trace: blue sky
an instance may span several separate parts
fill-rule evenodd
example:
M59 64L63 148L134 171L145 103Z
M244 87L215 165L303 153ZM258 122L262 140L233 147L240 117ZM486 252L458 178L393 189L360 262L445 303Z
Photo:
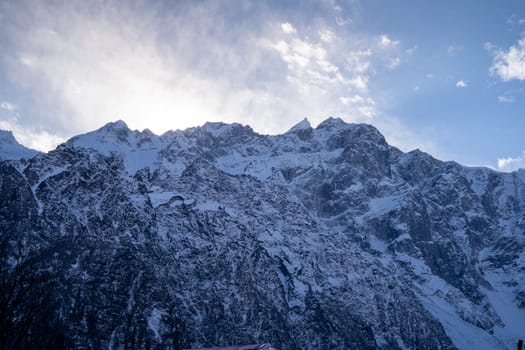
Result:
M207 121L238 122L251 125L257 132L274 134L285 131L306 116L314 126L329 116L338 116L349 122L365 122L377 126L390 143L406 151L419 148L443 160L454 160L467 165L481 165L507 171L525 166L525 1L334 1L112 1L60 1L0 0L0 129L11 129L22 143L41 150L49 150L73 135L95 129L107 122L123 118L132 129L148 128L157 133L199 125Z

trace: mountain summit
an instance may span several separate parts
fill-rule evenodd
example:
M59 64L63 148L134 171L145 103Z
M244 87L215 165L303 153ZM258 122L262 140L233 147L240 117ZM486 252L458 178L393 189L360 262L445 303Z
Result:
M43 286L49 305L31 329L32 334L41 334L72 347L177 349L246 344L271 343L283 349L513 349L525 322L525 177L522 172L504 173L440 161L421 151L403 152L387 143L379 131L368 124L350 124L332 117L313 129L306 119L282 135L259 135L246 125L217 123L161 135L130 130L123 122L111 123L93 132L74 137L50 153L37 155L27 161L0 161L0 224L3 274L9 278L20 260L28 269L52 274ZM17 319L23 320L26 304L22 305Z

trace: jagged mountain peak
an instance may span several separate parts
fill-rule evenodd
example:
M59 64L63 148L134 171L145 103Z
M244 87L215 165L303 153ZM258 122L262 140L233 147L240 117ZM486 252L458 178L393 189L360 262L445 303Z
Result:
M289 133L298 132L304 130L308 130L312 128L310 123L308 119L306 118L304 118L304 119L295 125L286 132Z
M328 129L330 130L336 128L341 128L345 127L350 124L345 122L345 121L338 117L329 117L323 121L317 126L316 130L324 129Z
M131 130L124 121L119 120L114 122L109 122L100 128L90 132L72 137L66 144L74 147L91 148L95 149L106 155L109 151L116 151L126 149L133 150L137 148L142 148L149 142L157 141L162 138L152 132L148 128L142 131L136 130Z
M326 132L330 134L350 131L356 136L360 136L365 134L369 135L378 140L384 140L384 137L378 129L372 125L364 123L348 123L340 118L333 117L329 117L318 125L315 130L318 132Z
M123 120L118 120L113 122L109 122L97 129L74 137L71 139L80 139L89 137L98 139L100 141L104 140L109 141L113 140L122 142L126 140L130 134L136 133L140 133L138 130L132 131L128 126Z
M117 155L124 161L125 169L132 175L145 167L150 167L154 164L158 157L159 152L169 144L173 138L173 133L167 133L161 136L156 135L148 129L142 131L129 129L125 122L121 121L118 121L109 123L98 129L90 132L73 137L60 147L92 149L105 156L113 155Z

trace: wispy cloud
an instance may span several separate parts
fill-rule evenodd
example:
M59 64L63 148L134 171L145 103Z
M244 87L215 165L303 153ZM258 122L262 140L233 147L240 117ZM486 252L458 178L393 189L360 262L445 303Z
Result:
M519 96L523 94L524 90L523 88L518 88L516 89L510 89L506 91L501 95L497 96L498 101L502 103L514 103L519 97Z
M401 63L401 59L398 57L394 57L393 59L392 57L386 65L389 69L394 69L398 67Z
M416 45L410 48L406 49L405 50L405 54L409 56L415 55L413 54L416 52L418 48L418 46Z
M11 112L16 110L17 109L16 105L13 104L9 102L5 101L1 102L0 103L0 109L2 109Z
M358 95L353 96L341 97L340 98L341 103L347 106L352 106L358 110L360 114L368 118L373 118L377 115L377 111L375 106L376 104L373 99L369 97L365 98L365 97Z
M499 102L504 103L512 103L514 102L514 98L511 96L499 96L497 97Z
M296 84L298 88L306 88L313 86L323 88L324 84L331 83L341 83L345 81L340 69L330 61L329 55L327 51L321 43L312 42L307 39L303 39L296 35L294 35L289 38L283 38L271 46L279 53L282 60L287 64L288 70L288 80ZM293 27L289 27L285 24L280 25L284 33L289 34L296 34L297 32Z
M491 75L498 76L502 81L519 80L525 80L525 33L519 41L516 44L511 46L508 50L497 48L492 43L485 43L485 47L493 56L493 61L489 70Z
M352 73L353 76L349 79L348 83L352 86L360 90L367 90L369 77L372 61L372 49L367 49L365 50L356 50L348 53L346 57L345 68Z
M512 14L507 20L507 24L510 28L511 29L514 27L518 27L524 25L525 25L525 18L522 17L517 14Z
M455 56L460 53L463 49L463 47L458 45L449 45L447 49L447 54L450 56Z
M339 115L348 116L354 120L374 118L379 114L374 100L369 96L368 85L370 77L373 73L372 66L383 57L375 57L372 48L351 47L346 44L331 29L323 28L317 32L317 37L304 35L299 31L285 30L281 24L281 29L288 35L280 38L277 42L270 43L271 48L277 51L282 61L286 63L286 79L302 96L318 96L317 99L307 99L319 102L319 95L322 102L322 108L329 107ZM340 105L332 106L334 101L339 101ZM396 66L400 63L394 62ZM315 110L315 106L310 107Z
M13 20L12 26L17 28L12 37L14 44L10 64L13 80L26 87L40 99L49 99L46 104L55 106L55 113L41 116L40 124L71 125L73 132L93 128L110 119L125 118L134 127L149 127L159 132L175 111L188 116L178 118L202 118L195 115L209 115L203 105L194 97L198 91L205 97L205 87L211 87L212 82L205 81L197 74L189 77L181 61L171 56L177 52L171 47L164 52L158 42L157 24L151 11L143 11L143 18L136 15L138 10L120 6L117 2L94 2L85 4L74 1L70 3L57 3L54 7L48 4L32 2L25 3L26 13L15 7L10 9Z
M334 32L333 31L329 29L324 28L320 30L318 34L321 41L328 43L330 43L334 41L336 37Z
M343 15L343 10L340 6L336 5L333 7L335 14L335 20L338 26L344 26L352 23L352 19L349 17L345 17L344 13Z
M392 40L388 35L384 34L380 36L379 41L380 46L386 48L392 48L397 46L400 42L397 40Z
M456 84L456 87L461 88L465 88L469 86L468 82L463 80L459 80Z

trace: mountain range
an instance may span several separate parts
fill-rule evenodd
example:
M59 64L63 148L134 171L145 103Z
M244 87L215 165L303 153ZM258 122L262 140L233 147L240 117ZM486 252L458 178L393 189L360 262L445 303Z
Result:
M0 340L5 348L152 349L179 349L269 342L284 350L313 349L513 349L525 331L525 170L504 173L481 167L466 167L454 162L443 162L417 149L406 153L388 144L382 134L370 124L349 124L339 118L329 118L313 128L306 119L282 135L261 135L240 124L208 123L203 126L156 135L148 130L130 130L123 121L112 122L95 131L74 137L45 154L20 146L8 132L0 132L0 214L2 290L11 291L0 300L0 311L4 313Z

